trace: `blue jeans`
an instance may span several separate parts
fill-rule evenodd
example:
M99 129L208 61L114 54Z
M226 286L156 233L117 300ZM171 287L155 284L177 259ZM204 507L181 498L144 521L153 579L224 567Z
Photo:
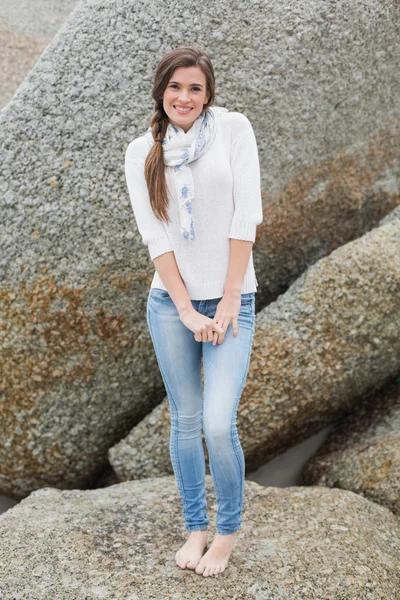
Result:
M173 469L183 507L182 513L187 531L206 530L209 522L207 515L205 479L205 459L201 434L202 426L207 447L210 469L217 500L217 534L230 534L239 530L242 519L241 515L244 497L245 461L236 426L237 409L248 371L255 327L255 292L241 294L241 306L238 318L238 337L234 338L232 322L227 329L223 343L213 346L212 342L199 342L194 339L194 333L181 322L178 312L168 292L158 288L150 288L147 303L147 321L157 360L168 397L171 419L171 428L169 449ZM211 318L215 317L216 307L221 298L203 300L191 300L196 311ZM201 362L202 358L204 374L204 400L202 388Z

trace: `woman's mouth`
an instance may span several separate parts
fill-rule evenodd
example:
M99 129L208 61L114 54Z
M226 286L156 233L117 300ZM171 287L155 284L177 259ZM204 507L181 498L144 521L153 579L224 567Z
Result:
M184 108L179 107L175 105L174 104L175 111L176 109L178 113L182 114L186 114L192 110L192 107Z

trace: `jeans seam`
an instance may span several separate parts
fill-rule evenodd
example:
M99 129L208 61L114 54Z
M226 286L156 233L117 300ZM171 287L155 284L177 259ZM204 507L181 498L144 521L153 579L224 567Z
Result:
M238 407L245 383L247 378L250 361L251 356L254 333L253 333L250 340L248 357L247 360L247 364L241 385L240 390L237 397L232 416L231 427L230 435L233 448L238 461L240 473L241 473L240 486L241 486L240 493L240 511L241 513L243 508L244 492L244 481L245 471L243 469L238 451L238 448L234 442L233 437L234 426L235 416L237 413ZM238 437L239 444L241 443ZM240 527L240 523L238 527Z
M176 447L174 443L171 443L172 446L176 463L178 467L179 476L178 487L182 491L184 508L186 508L186 495L183 483L183 479L182 475L181 466L179 460L179 454ZM159 362L159 366L167 392L167 393L171 400L171 406L173 407L174 413L173 417L178 416L178 412L164 374L155 344L154 343L154 348L158 362ZM150 311L148 307L147 312L148 321L151 335L153 336L153 333L151 324ZM172 421L171 423L171 429L173 429ZM186 519L186 513L185 516Z

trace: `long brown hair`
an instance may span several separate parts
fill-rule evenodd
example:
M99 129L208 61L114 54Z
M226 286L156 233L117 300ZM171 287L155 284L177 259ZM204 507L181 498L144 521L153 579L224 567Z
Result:
M198 47L178 47L167 53L157 65L154 77L154 83L152 91L152 96L155 102L155 111L152 116L149 123L155 143L153 145L146 158L144 171L152 209L156 217L169 223L167 188L165 176L165 168L162 143L169 123L168 117L163 107L163 95L173 73L176 68L198 66L203 72L206 78L206 92L209 96L208 102L203 106L203 110L214 103L215 95L215 80L213 67L207 54Z

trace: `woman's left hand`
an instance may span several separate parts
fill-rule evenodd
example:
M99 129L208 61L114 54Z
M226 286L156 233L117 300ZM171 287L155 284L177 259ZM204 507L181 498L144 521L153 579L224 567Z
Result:
M212 343L214 347L217 343L222 344L225 338L225 334L230 323L232 322L233 328L233 334L235 338L238 336L238 317L241 306L241 293L240 292L226 292L218 304L213 320L223 328L224 334L214 331Z

